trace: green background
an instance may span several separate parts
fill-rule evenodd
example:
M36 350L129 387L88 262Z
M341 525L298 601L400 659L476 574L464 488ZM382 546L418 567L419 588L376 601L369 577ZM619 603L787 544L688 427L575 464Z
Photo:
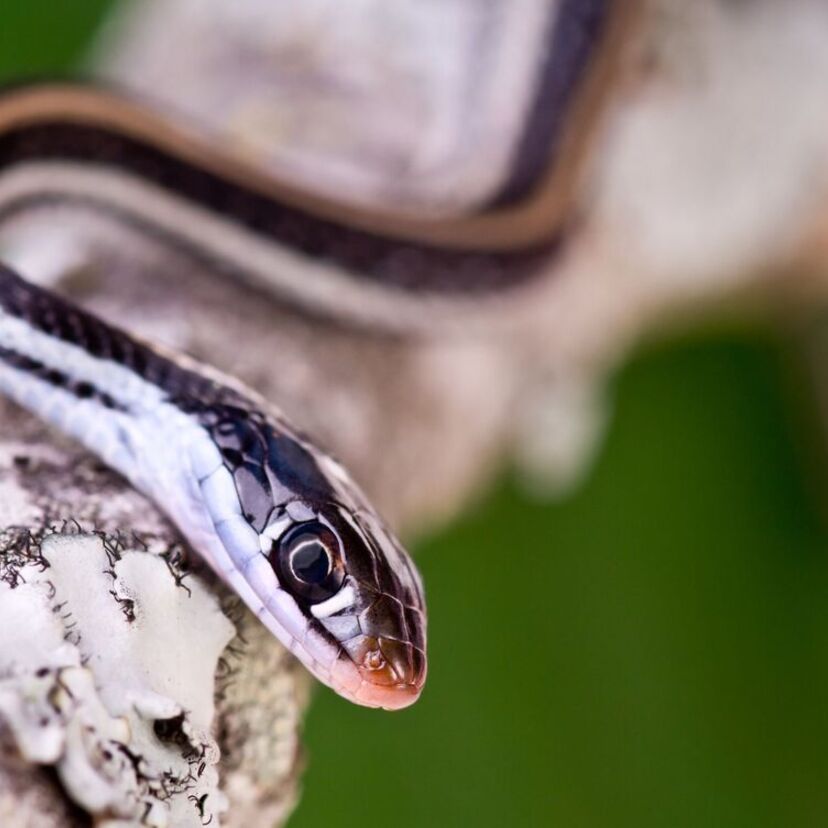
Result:
M629 362L614 382L615 415L599 461L578 493L557 504L528 501L508 478L466 517L417 550L428 588L430 619L430 680L423 698L413 709L394 715L361 710L319 690L307 722L305 793L290 828L378 825L411 826L671 826L822 826L828 823L828 569L816 446L807 437L810 411L795 377L796 352L790 342L741 323L649 347ZM79 57L107 2L4 1L0 7L0 72L5 78L65 70Z

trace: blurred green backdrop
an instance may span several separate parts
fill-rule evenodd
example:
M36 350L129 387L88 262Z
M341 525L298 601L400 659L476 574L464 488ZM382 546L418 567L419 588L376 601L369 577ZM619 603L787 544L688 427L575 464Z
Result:
M417 550L429 591L431 664L428 690L415 708L392 716L360 710L320 690L307 721L305 794L290 828L392 824L397 828L432 826L560 826L567 828L718 826L824 826L828 820L828 539L817 508L817 485L808 473L814 446L801 436L808 417L792 388L789 347L767 332L738 325L650 347L630 362L615 382L616 411L604 450L584 487L566 501L552 505L527 501L507 479L464 519ZM0 20L0 71L4 78L66 70L78 58L107 5L106 0L4 0Z

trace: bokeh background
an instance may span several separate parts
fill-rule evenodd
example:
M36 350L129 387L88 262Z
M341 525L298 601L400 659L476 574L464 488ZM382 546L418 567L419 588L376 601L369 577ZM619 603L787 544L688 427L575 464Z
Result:
M380 824L408 826L672 826L823 826L828 818L828 537L823 513L823 458L799 340L786 324L731 313L699 330L685 330L643 345L612 381L613 417L598 461L578 490L556 504L529 499L509 473L463 519L416 549L429 588L431 668L428 690L415 708L393 716L363 711L319 690L306 724L307 765L302 802L290 824L294 828ZM106 0L5 0L0 7L0 74L3 79L71 71L107 6Z

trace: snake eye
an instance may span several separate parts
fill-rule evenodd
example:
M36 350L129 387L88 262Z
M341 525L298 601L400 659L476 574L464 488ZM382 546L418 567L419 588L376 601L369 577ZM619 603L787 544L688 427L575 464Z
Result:
M317 520L297 525L285 532L272 548L270 558L281 583L298 596L312 602L322 601L332 596L339 588L344 576L340 553L340 544L335 532Z

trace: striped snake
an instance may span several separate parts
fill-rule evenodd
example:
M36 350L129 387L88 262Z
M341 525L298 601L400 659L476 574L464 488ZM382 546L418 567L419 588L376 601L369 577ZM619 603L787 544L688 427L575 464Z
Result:
M438 220L389 214L339 203L293 188L207 141L199 132L109 89L69 83L16 86L0 93L0 221L43 202L58 202L103 212L207 259L287 301L354 323L410 333L433 325L465 324L492 300L528 286L566 244L571 194L588 133L603 94L620 3L609 0L566 1L562 4L520 157L500 196L474 213ZM0 265L0 391L91 450L162 508L195 550L317 678L354 703L390 709L405 707L418 698L426 677L426 617L422 582L411 560L343 466L290 423L276 407L240 383L186 357L140 341Z

